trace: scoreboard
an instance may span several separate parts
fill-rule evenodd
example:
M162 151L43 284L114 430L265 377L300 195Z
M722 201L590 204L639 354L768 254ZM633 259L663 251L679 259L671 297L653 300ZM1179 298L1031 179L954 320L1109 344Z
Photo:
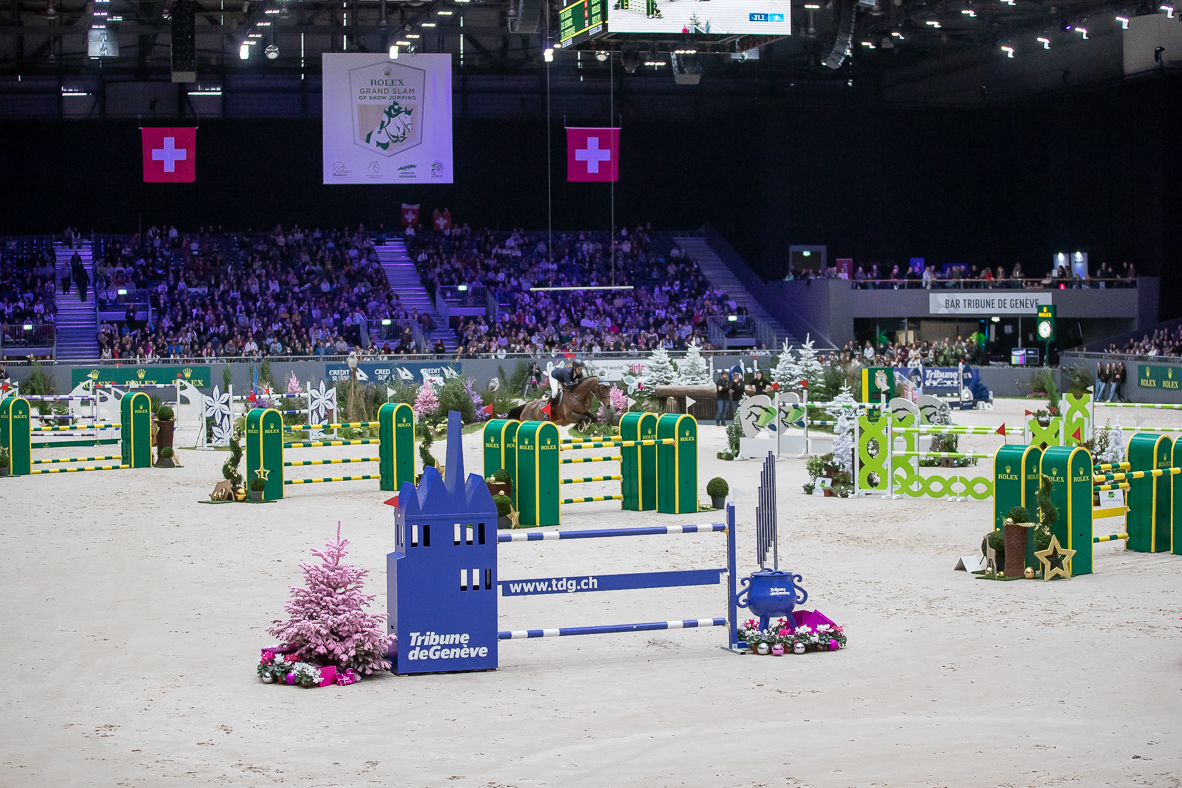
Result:
M559 11L559 46L565 48L573 47L606 30L607 12L607 0L579 0Z

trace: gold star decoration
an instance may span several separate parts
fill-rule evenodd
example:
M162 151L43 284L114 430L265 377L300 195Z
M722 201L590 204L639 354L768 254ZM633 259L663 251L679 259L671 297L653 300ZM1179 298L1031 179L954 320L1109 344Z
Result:
M519 518L519 512L515 509L511 509L510 513L507 516L511 522L510 528L515 529L520 527Z
M1066 549L1061 546L1056 536L1052 536L1050 544L1046 550L1036 551L1035 554L1041 563L1045 582L1057 577L1071 578L1071 560L1077 550L1072 549Z
M264 481L268 481L268 476L270 471L261 466L255 471L255 473L257 478L261 479Z

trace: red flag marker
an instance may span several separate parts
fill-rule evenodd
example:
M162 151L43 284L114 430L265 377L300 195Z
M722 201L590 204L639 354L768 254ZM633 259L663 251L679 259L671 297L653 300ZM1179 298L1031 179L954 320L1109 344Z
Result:
M551 403L547 403L541 410L546 414L548 418L551 416Z
M395 494L395 496L385 501L384 504L396 507L399 505L399 496Z
M1078 441L1082 442L1081 427L1077 427L1076 431L1072 434L1072 438Z
M1006 428L1004 423L996 430L996 434L999 434L1006 437Z
M1025 409L1024 414L1027 417L1034 415L1032 411L1026 410Z
M492 416L494 412L494 403L490 402L488 405L481 409L482 411L486 413L490 416Z

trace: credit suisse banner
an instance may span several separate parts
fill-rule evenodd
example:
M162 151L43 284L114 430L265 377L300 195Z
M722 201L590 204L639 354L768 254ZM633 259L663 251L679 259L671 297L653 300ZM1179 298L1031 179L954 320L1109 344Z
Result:
M412 384L418 385L428 381L441 382L460 375L462 368L461 362L359 362L357 368L359 382L364 383ZM345 364L326 364L326 377L330 383L348 380L350 376L350 368Z
M974 316L1009 315L1034 315L1039 306L1052 304L1051 293L1023 294L1000 294L987 291L952 291L945 293L929 293L929 315L970 315Z
M387 54L362 54L326 53L322 55L322 86L323 182L327 184L398 183L453 183L451 56L447 54L405 54L393 61Z

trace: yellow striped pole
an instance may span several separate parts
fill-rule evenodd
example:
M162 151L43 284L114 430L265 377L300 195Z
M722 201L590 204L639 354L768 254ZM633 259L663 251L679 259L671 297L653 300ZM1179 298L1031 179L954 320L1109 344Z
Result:
M676 445L676 441L672 439L660 439L662 440L595 442L590 442L576 443L562 446L560 450L577 450L597 448L623 448L639 446L656 445Z
M94 471L102 471L120 469L127 469L131 467L129 464L116 465L92 466L39 469L30 471L31 474L44 474L67 473Z
M360 458L346 458L298 461L286 461L283 463L285 467L293 467L323 465L352 463L369 462L380 462L380 457L364 457Z
M606 496L594 496L578 498L563 499L561 504L568 504L606 501L623 500L623 495L608 495Z
M32 464L48 464L78 462L94 462L120 459L120 455L108 455L104 456L83 457L73 458L68 458L36 459L32 460Z
M288 432L305 431L315 429L365 428L375 428L380 426L380 422L376 421L370 422L330 423L312 425L304 424L306 425L285 426L283 431Z
M1126 481L1121 483L1097 485L1093 488L1097 491L1103 491L1120 489L1125 490L1130 489L1130 485Z
M1093 543L1099 543L1118 540L1124 540L1128 539L1128 533L1119 533L1116 534L1101 536L1093 538Z
M372 475L364 475L333 477L302 479L296 479L284 480L284 485L293 485L319 483L352 481L365 480L380 480L380 474L374 474Z
M622 475L611 475L607 476L597 476L577 478L568 478L560 480L562 484L581 483L608 481L622 480Z
M1171 468L1163 468L1144 471L1138 471L1122 473L1111 473L1093 477L1093 483L1139 479L1169 475L1177 475L1182 473L1182 467L1173 467Z
M338 440L310 441L287 443L282 444L284 449L324 447L333 446L343 446L380 444L380 439L355 439L353 440Z
M1128 462L1123 462L1119 463L1115 463L1095 465L1092 467L1096 471L1110 471L1114 469L1129 469L1132 465Z
M613 461L621 461L621 455L607 455L605 456L570 458L565 458L561 459L561 464L583 463L590 462Z

